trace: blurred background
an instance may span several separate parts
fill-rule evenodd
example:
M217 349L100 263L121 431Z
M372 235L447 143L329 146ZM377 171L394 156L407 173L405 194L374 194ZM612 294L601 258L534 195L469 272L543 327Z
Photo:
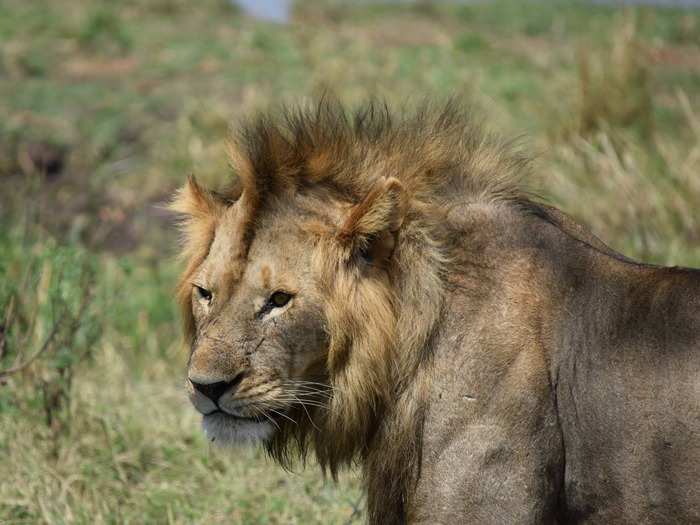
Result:
M313 465L287 474L255 450L218 451L207 446L183 390L185 354L171 297L177 275L176 234L162 206L190 172L214 187L228 178L224 146L230 124L256 107L308 97L325 86L351 104L375 94L401 105L455 94L471 101L491 130L520 139L523 148L536 157L531 185L545 198L590 225L595 233L624 254L649 262L700 267L700 16L697 1L662 1L634 6L592 1L397 2L170 0L0 0L0 523L362 523L364 506L356 472L346 473L337 485L323 480Z

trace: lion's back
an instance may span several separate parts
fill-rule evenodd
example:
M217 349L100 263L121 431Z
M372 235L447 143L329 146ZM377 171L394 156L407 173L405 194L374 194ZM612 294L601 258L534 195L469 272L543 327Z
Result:
M691 518L700 522L700 307L700 272L694 270L635 268L624 284L607 290L603 298L617 307L605 309L607 319L590 309L587 315L596 320L598 337L593 340L583 332L575 340L578 347L562 370L558 387L559 414L564 439L565 459L565 490L569 520L574 521L686 522Z

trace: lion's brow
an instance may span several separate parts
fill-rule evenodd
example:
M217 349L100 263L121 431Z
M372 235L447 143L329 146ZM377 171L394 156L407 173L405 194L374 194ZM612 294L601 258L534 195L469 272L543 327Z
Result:
M270 267L267 265L263 265L260 272L262 283L262 285L264 289L268 289L270 288L271 278L271 272L272 274Z

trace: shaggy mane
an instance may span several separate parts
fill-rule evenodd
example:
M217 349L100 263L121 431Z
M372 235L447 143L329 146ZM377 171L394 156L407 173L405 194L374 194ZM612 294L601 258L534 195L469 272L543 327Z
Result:
M321 465L335 476L339 468L359 460L367 473L370 516L394 516L401 520L402 504L418 476L423 418L430 376L430 343L441 316L446 287L445 276L451 263L454 237L445 219L451 208L468 203L503 201L525 206L529 202L519 183L528 162L522 155L509 154L509 145L481 132L467 111L452 101L439 108L426 104L416 111L392 113L385 103L372 101L351 112L329 96L309 105L260 114L243 124L230 146L231 165L236 176L229 188L216 195L193 183L177 197L172 207L185 215L183 226L185 241L184 255L190 262L182 278L179 297L189 338L194 334L189 295L189 278L207 254L219 216L235 205L240 225L240 256L231 264L243 267L248 246L255 233L255 218L281 199L291 199L306 208L327 209L330 205L352 210L342 224L332 217L323 217L308 229L318 237L318 250L314 262L324 293L326 320L330 341L327 362L318 377L333 389L326 408L292 415L299 424L283 423L267 446L269 453L284 465L312 448ZM384 273L363 274L352 262L353 250L365 248L377 238L372 225L395 221L395 248ZM366 206L379 209L371 221L359 222ZM366 201L375 191L380 199L387 192L386 202ZM392 209L400 210L400 219L389 214Z
M241 125L238 132L231 142L231 165L246 187L254 188L261 205L267 197L293 188L297 190L322 186L337 197L352 203L362 200L379 176L395 177L401 181L410 197L426 203L442 204L455 199L481 200L518 199L523 196L520 184L528 158L514 152L510 144L483 132L469 111L453 100L439 107L426 103L414 111L392 112L386 103L372 100L350 112L332 97L323 97L315 103L297 107L281 107L274 111L259 114ZM236 199L240 189L237 185L225 195L231 199Z

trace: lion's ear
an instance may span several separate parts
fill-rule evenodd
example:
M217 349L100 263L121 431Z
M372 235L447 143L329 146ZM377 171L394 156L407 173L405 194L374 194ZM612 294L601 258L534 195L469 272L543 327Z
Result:
M215 195L211 192L201 187L197 182L194 176L190 175L185 185L177 191L172 201L169 206L169 209L181 215L195 219L206 218L217 212L221 204Z
M395 235L402 225L405 216L407 204L407 197L404 187L398 179L391 177L380 179L372 188L363 201L353 207L348 214L338 232L337 237L339 241L349 247L354 252L371 261L378 261L389 257L393 251L395 242Z
M207 246L211 239L217 218L226 208L226 202L213 193L200 186L192 175L190 176L186 184L178 190L168 208L183 217L180 224L184 239L183 256L187 258L197 254L201 251L202 246Z

